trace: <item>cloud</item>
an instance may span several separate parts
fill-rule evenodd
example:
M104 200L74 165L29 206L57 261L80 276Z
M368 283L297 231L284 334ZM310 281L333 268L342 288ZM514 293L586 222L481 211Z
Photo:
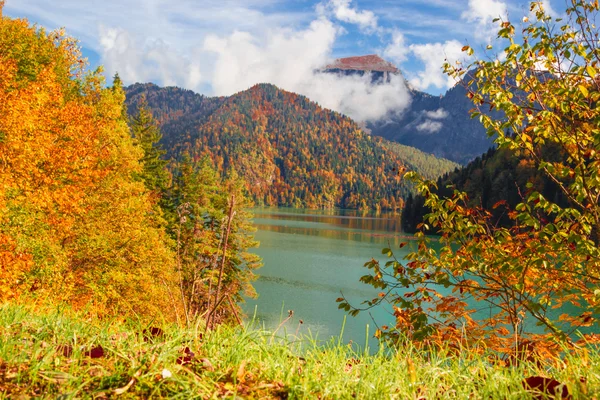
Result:
M411 44L409 39L416 35L407 33L402 21L427 22L420 29L430 32L437 18L453 18L447 14L428 14L425 4L439 6L459 17L460 13L455 3L449 0L407 0L398 13L374 12L380 3L368 0L360 0L361 8L353 0L312 0L293 4L276 0L203 0L200 8L196 0L106 0L100 3L89 0L62 0L50 9L43 0L8 0L7 8L14 15L26 15L51 29L65 25L71 35L81 38L87 50L97 53L109 76L118 71L125 83L152 81L161 85L176 85L209 95L230 95L261 82L273 83L284 89L301 93L325 106L344 113L358 120L373 120L403 109L411 101L403 78L392 79L390 85L372 86L369 78L324 75L314 72L338 55L345 56L367 54L375 49L402 69L413 85L423 90L443 90L455 84L440 71L445 54L452 58L459 42L435 39L431 44ZM392 17L400 15L405 19L397 23Z
M257 83L272 83L283 89L302 94L323 106L343 113L359 121L378 120L392 113L401 112L410 102L410 96L401 76L391 78L389 84L373 86L370 76L343 76L321 73L317 71L332 60L331 54L335 41L341 33L341 28L328 19L321 17L313 21L304 29L297 30L273 27L261 33L238 31L225 35L210 34L201 39L200 45L186 55L182 54L164 41L148 40L136 42L128 32L119 28L101 28L102 58L109 73L119 72L124 82L149 81L160 82L164 85L181 85L194 90L204 87L210 87L212 94L226 96L246 89Z
M331 21L324 19L319 19L312 22L307 29L296 31L285 29L272 29L261 39L247 32L234 32L227 36L210 35L204 40L203 49L210 56L215 57L214 68L211 79L211 83L215 94L220 95L227 95L247 88L257 83L266 82L275 84L289 90L299 87L302 81L313 75L313 71L326 64L330 56L331 50L337 36L338 29Z
M421 123L416 126L417 131L428 134L439 132L443 128L443 124L444 123L440 122L448 117L448 112L442 108L440 108L434 111L424 111L422 114L426 117L425 121Z
M204 49L216 56L211 81L215 94L226 95L246 89L256 83L263 82L273 83L283 89L303 94L323 106L343 113L359 121L368 121L381 119L389 114L402 111L410 102L410 96L401 76L392 76L388 84L373 85L370 76L342 76L317 72L330 60L332 47L339 32L339 28L329 20L321 18L312 22L308 28L302 31L274 30L261 40L247 33L237 32L225 37L211 36L204 41Z
M481 40L490 41L491 39L497 31L497 26L494 26L493 19L498 18L507 19L508 9L507 4L499 0L469 0L468 5L468 9L461 14L462 19L472 23L476 23L478 26L475 32L475 37Z
M435 111L426 111L424 112L425 116L431 119L437 120L444 119L448 117L448 112L442 108L440 108Z
M430 134L438 132L442 129L443 125L441 122L428 120L418 125L417 125L416 129L420 132L422 132Z
M373 85L369 76L361 77L355 75L339 77L331 74L320 74L304 83L303 87L299 88L301 93L308 93L309 98L316 100L325 107L340 111L358 121L376 121L392 114L399 114L410 104L411 98L402 76L392 75L389 83Z
M374 32L378 30L378 18L372 11L366 10L359 11L355 8L351 7L351 0L330 0L326 3L320 3L317 7L317 11L319 14L324 16L330 14L336 19L342 22L359 25L360 29L366 32Z
M387 58L392 60L397 63L405 62L408 58L410 51L406 43L404 35L398 30L394 30L392 33L392 39L385 49L383 55Z
M553 9L549 0L543 0L539 1L536 1L536 3L540 4L547 15L551 16L551 17L555 18L559 16L559 14ZM532 20L533 19L535 18L537 9L529 11L529 16Z
M446 60L450 63L463 62L465 56L461 49L463 47L461 43L455 40L451 40L444 43L414 44L409 46L411 53L421 61L425 65L425 70L418 72L410 79L410 83L417 88L424 90L432 86L440 89L452 87L456 83L454 78L447 76L443 71L442 66Z
M108 75L111 76L118 72L124 82L130 83L151 81L158 82L166 86L179 84L188 87L196 88L202 79L202 74L198 65L184 58L166 43L160 40L148 40L144 43L140 43L127 31L121 28L108 28L100 25L100 36L99 40L102 50L102 60Z

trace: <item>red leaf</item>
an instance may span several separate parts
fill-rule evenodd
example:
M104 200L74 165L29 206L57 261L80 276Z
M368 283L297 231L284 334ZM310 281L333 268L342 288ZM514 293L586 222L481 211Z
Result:
M144 329L143 333L144 339L144 341L148 341L150 340L154 341L154 339L160 338L164 336L164 332L161 328L155 327L149 327L151 328Z
M524 379L522 382L523 387L532 393L534 399L545 399L549 396L555 396L560 395L560 399L571 399L571 397L566 386L555 379L538 376L533 376Z
M92 358L100 358L104 357L104 350L101 345L97 345L90 350L85 352L85 356Z
M184 347L186 348L183 350L184 355L181 356L176 359L177 364L183 365L188 364L193 362L195 358L195 353L191 351L192 350L188 347Z

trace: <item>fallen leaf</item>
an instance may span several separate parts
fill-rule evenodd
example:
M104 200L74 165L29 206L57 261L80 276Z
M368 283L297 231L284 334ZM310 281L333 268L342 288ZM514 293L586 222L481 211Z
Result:
M185 347L183 351L184 354L182 356L178 357L176 361L178 365L183 365L188 364L193 362L195 358L195 354L189 347Z
M566 386L560 382L552 378L537 376L534 376L523 379L522 384L526 390L530 391L534 399L545 399L549 396L555 396L560 395L560 399L572 399Z
M148 341L150 340L154 341L156 339L164 337L164 332L161 328L155 327L149 327L149 328L143 330L144 341Z
M90 350L85 352L84 355L91 358L95 359L96 358L103 358L105 353L103 347L99 345L97 345Z
M211 372L215 370L212 364L208 359L204 358L203 357L200 361L202 365L206 370L211 371Z
M238 369L236 376L238 381L242 382L244 381L245 373L245 368L247 364L247 360L243 360Z

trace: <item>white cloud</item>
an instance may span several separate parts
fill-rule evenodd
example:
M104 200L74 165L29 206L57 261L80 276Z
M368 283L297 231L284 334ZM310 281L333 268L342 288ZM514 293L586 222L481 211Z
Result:
M442 108L440 108L434 111L428 111L424 112L425 116L431 119L437 120L444 119L448 117L448 112Z
M294 31L283 29L273 29L260 40L256 37L247 32L236 32L224 37L213 35L208 36L204 41L203 49L215 58L215 62L211 82L215 95L227 95L247 88L257 83L266 82L282 86L285 89L291 90L299 86L299 82L313 75L314 70L326 64L337 34L337 29L335 25L326 19L319 19L312 22L306 30Z
M405 62L408 58L409 53L409 49L406 43L404 35L400 32L395 29L392 33L392 39L385 49L383 55L387 58L392 60L397 63Z
M102 61L105 67L107 75L111 76L118 72L123 81L127 83L152 81L159 82L166 86L178 84L194 88L202 81L202 75L199 66L182 57L179 53L166 43L160 40L148 40L144 43L137 42L129 32L121 28L108 28L100 25L100 36L99 40L101 47Z
M456 83L454 79L444 74L442 67L446 60L452 64L458 61L463 61L465 57L462 51L462 44L455 40L451 40L444 43L434 43L414 45L410 45L409 49L413 55L417 57L425 66L425 70L417 73L409 82L417 88L424 90L433 86L439 89L452 87Z
M393 79L390 85L372 86L368 78L327 76L313 72L332 60L334 51L345 49L346 55L358 55L373 51L379 41L380 54L400 66L413 85L423 90L443 90L455 84L440 71L445 55L452 58L461 46L454 40L428 44L409 44L413 34L390 24L390 16L359 7L359 2L350 0L314 0L291 8L277 0L202 0L200 7L197 0L107 0L100 2L89 0L62 0L49 9L43 0L9 0L6 7L14 15L27 15L50 29L66 25L68 33L82 39L83 45L99 54L108 76L118 71L125 83L152 81L161 85L176 85L210 95L229 95L261 82L272 82L284 89L307 95L310 99L360 120L374 119L404 108L411 100L402 78ZM423 19L427 22L424 29L432 32L435 18L428 18L426 12L417 15L401 8L403 18L416 23ZM456 5L450 0L434 0L435 4L460 15ZM402 7L414 6L424 4L425 0L408 0ZM369 34L368 38L355 36L356 32L345 32L343 25L350 31L360 30ZM379 6L373 1L359 0L361 5Z
M320 74L314 78L303 82L303 86L299 91L307 94L309 98L314 99L325 107L340 111L359 121L370 121L379 120L391 114L400 113L410 104L411 98L404 81L403 77L394 75L388 84L372 85L370 77L349 76L339 77L329 74Z
M507 5L505 2L498 0L469 0L468 5L468 9L462 13L461 18L469 22L476 23L478 26L474 33L476 37L482 40L489 41L497 31L497 26L494 25L493 20L497 18L507 19L508 9Z
M417 125L416 129L420 132L428 133L430 134L438 132L442 129L443 125L441 122L428 120L418 125Z
M392 77L388 85L373 85L369 76L340 76L316 72L331 60L331 52L341 28L326 18L320 18L313 21L306 29L296 30L273 27L261 34L239 31L224 35L210 34L203 38L200 45L191 53L184 55L165 42L147 40L142 43L136 42L127 31L117 28L103 28L101 34L103 60L109 73L119 72L126 84L137 81L156 81L166 85L182 85L193 90L205 86L211 87L213 95L229 95L246 89L257 83L272 83L285 90L300 93L326 107L343 113L359 121L377 120L389 114L402 111L410 102L410 96L401 76Z
M283 89L303 94L325 107L344 113L359 121L374 120L379 119L391 113L403 110L410 103L410 96L402 78L394 76L387 85L373 85L369 76L340 76L316 72L328 62L339 29L329 20L322 18L311 23L308 29L302 31L274 30L261 41L247 33L236 32L226 37L209 36L204 43L204 49L216 56L211 82L215 94L226 95L245 89L256 83L265 82L272 83Z
M362 31L373 32L378 30L378 18L372 11L366 10L359 11L357 8L351 7L351 0L330 0L326 3L320 3L317 7L318 14L325 15L332 14L333 17L339 21L358 25Z
M549 0L543 0L539 1L536 1L536 3L540 4L547 15L551 16L551 17L555 18L559 16L559 14L553 9ZM534 19L536 14L537 9L530 11L529 16L532 19Z

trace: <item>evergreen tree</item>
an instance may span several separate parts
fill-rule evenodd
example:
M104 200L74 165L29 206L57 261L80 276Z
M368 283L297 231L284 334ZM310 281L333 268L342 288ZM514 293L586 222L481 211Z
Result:
M143 152L143 156L141 160L143 170L140 176L149 191L156 195L164 192L167 187L168 181L168 173L166 169L168 162L162 158L166 153L160 144L162 136L161 132L154 118L145 98L143 98L138 106L137 114L130 117L129 122L133 137L135 141L141 148ZM120 84L120 80L117 74L114 79L115 84Z
M186 153L174 167L172 187L169 191L168 203L169 227L177 246L177 267L180 278L180 294L186 310L187 320L191 320L200 315L211 318L215 323L229 320L236 316L239 320L240 310L237 303L243 300L243 295L254 295L254 290L250 284L254 276L252 271L260 266L260 258L246 250L257 245L250 233L254 231L250 221L251 215L243 209L249 206L243 192L243 183L235 176L231 176L223 182L219 181L217 172L211 167L209 159L205 158L195 163Z

